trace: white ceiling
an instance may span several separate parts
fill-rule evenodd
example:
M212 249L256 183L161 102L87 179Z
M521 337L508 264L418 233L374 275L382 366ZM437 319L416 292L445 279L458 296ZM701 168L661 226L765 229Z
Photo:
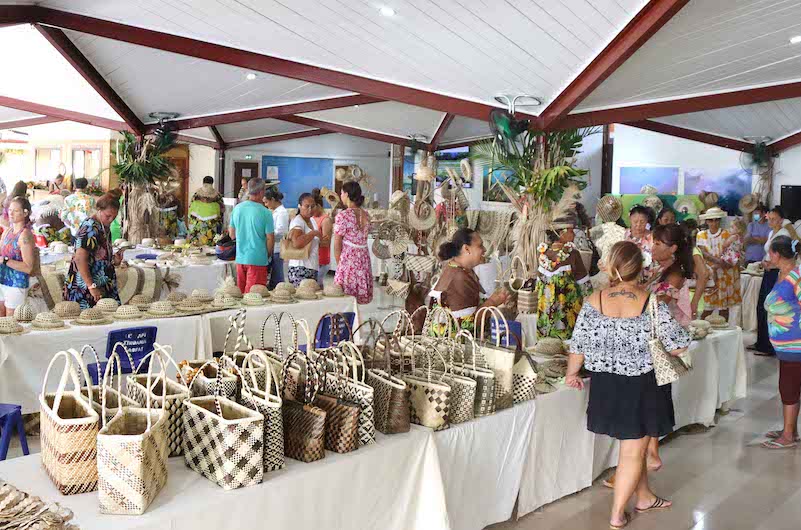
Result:
M789 38L801 34L801 0L692 0L611 76L594 91L576 110L583 111L699 95L801 80L801 44L791 46Z
M461 141L487 137L491 134L488 123L484 121L458 116L453 119L453 120L440 141L440 144L444 144L453 143Z
M40 115L0 106L0 128L2 128L3 123L26 119L41 117Z
M179 131L178 130L178 134L195 138L216 142L216 139L213 134L209 127L201 127L200 128L186 129Z
M427 142L431 140L443 118L444 113L394 102L383 102L353 107L327 110L303 114L301 116L373 131L380 132L408 139L412 134L424 134L427 138Z
M310 130L314 128L272 119L256 120L229 124L217 126L217 130L226 142L230 142L267 136Z

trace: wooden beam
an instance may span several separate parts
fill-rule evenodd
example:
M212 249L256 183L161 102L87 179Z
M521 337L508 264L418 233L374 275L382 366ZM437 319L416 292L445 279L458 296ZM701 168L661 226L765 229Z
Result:
M128 125L133 132L138 135L144 133L144 124L108 83L105 79L61 29L35 24L36 29L53 46Z
M209 128L213 135L215 139L217 144L217 148L224 151L226 147L226 143L216 127L211 125Z
M232 149L238 147L245 147L255 145L278 142L302 138L331 134L330 131L315 129L315 130L295 132L291 133L281 134L229 142L225 145L227 149Z
M41 8L33 5L0 5L0 27L8 25L16 25L35 22L39 16Z
M801 82L792 83L693 97L593 111L571 114L567 116L556 124L556 129L576 128L615 123L623 123L667 116L692 113L705 111L801 97Z
M205 146L210 147L215 149L219 149L219 145L214 141L209 140L185 135L177 134L176 137L176 142L180 142L185 143Z
M489 112L498 107L414 88L267 55L157 31L47 8L39 8L37 21L44 24L86 33L124 42L230 65L339 89L443 112L447 112L482 120L488 119Z
M2 106L33 113L61 119L95 126L115 130L131 130L131 128L124 122L54 107L2 96L0 96L0 106Z
M405 138L373 131L366 130L348 126L300 116L285 116L277 119L288 122L317 128L333 132L350 135L393 144L412 146L412 142L409 138Z
M582 72L550 103L537 120L539 129L544 130L550 129L560 120L565 117L607 78L611 75L676 14L687 4L690 0L650 0L626 26Z
M801 131L771 143L768 147L776 154L801 144Z
M442 138L455 117L456 116L450 113L446 113L443 118L434 135L429 145L429 151L432 152L436 151L439 144Z
M748 142L732 139L711 134L648 120L626 123L625 125L691 140L734 150L749 152L753 150L753 144Z
M40 116L42 117L29 118L5 122L0 122L0 130L7 130L27 127L39 125L64 121L64 119L46 116Z
M169 123L181 130L186 129L220 125L269 118L273 118L290 115L362 105L384 101L370 96L352 95L310 101L299 103L280 105L213 115L173 120ZM150 124L145 127L148 132L156 128L158 124Z

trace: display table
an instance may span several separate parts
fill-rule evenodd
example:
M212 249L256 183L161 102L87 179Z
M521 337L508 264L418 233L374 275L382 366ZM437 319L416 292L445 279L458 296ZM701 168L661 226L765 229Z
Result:
M740 277L741 287L742 302L740 306L732 310L729 321L731 325L741 327L744 332L756 332L757 326L757 319L756 314L758 302L759 294L763 278L762 276L753 276L742 273Z
M445 492L446 501L451 528L455 530L480 530L489 525L507 520L511 517L518 494L527 452L534 423L536 401L529 401L489 416L453 426L446 430L434 433Z
M291 304L270 304L263 306L247 308L246 333L255 347L259 347L261 343L261 333L262 325L269 313L287 312L297 319L304 319L309 323L311 334L315 333L315 327L322 316L327 313L333 313L356 312L355 326L359 321L358 306L354 297L345 297L335 298L331 297L320 300L302 301ZM198 358L210 357L216 351L223 351L224 342L230 324L229 317L236 314L238 310L227 310L203 315L203 342L199 344ZM291 325L289 319L284 318L282 322L282 336L285 342L284 346L288 346L291 339ZM266 345L273 345L274 324L269 324L265 335ZM306 340L302 332L299 336L299 344L305 344ZM232 338L228 348L235 346Z
M56 352L70 348L80 349L87 343L96 349L101 360L105 358L108 333L113 330L149 326L157 326L156 342L172 346L176 361L195 358L196 352L203 339L204 330L200 315L174 318L147 319L131 322L116 322L112 324L96 326L73 325L63 330L40 331L36 330L17 336L0 336L0 402L21 405L23 414L39 411L38 398L48 364ZM50 382L51 390L55 390L59 379L54 376ZM91 353L86 352L85 363L95 362L90 359Z
M445 530L449 528L435 444L430 430L414 429L409 433L390 436L377 435L378 443L349 454L327 453L323 460L307 464L287 459L287 469L266 474L262 485L226 491L186 467L183 456L169 459L167 484L145 514L138 516L103 515L98 512L97 492L70 496L61 496L45 474L37 454L0 463L0 475L17 487L47 501L56 501L75 512L74 522L83 530L186 529L198 530L247 529L343 530L366 529L397 530Z

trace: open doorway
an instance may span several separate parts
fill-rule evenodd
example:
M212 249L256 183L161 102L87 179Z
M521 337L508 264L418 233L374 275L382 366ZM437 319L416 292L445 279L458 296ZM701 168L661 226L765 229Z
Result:
M234 164L234 188L235 196L239 198L242 187L241 181L244 178L248 179L259 176L259 162L235 161Z

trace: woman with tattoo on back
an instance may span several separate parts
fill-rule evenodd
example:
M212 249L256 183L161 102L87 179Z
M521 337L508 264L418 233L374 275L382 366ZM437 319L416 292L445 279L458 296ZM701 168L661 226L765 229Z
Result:
M15 308L25 303L28 292L30 275L34 272L38 250L36 249L30 223L31 206L27 198L19 196L11 200L8 207L9 228L3 232L0 242L0 254L2 258L2 264L0 268L0 316L13 316Z

